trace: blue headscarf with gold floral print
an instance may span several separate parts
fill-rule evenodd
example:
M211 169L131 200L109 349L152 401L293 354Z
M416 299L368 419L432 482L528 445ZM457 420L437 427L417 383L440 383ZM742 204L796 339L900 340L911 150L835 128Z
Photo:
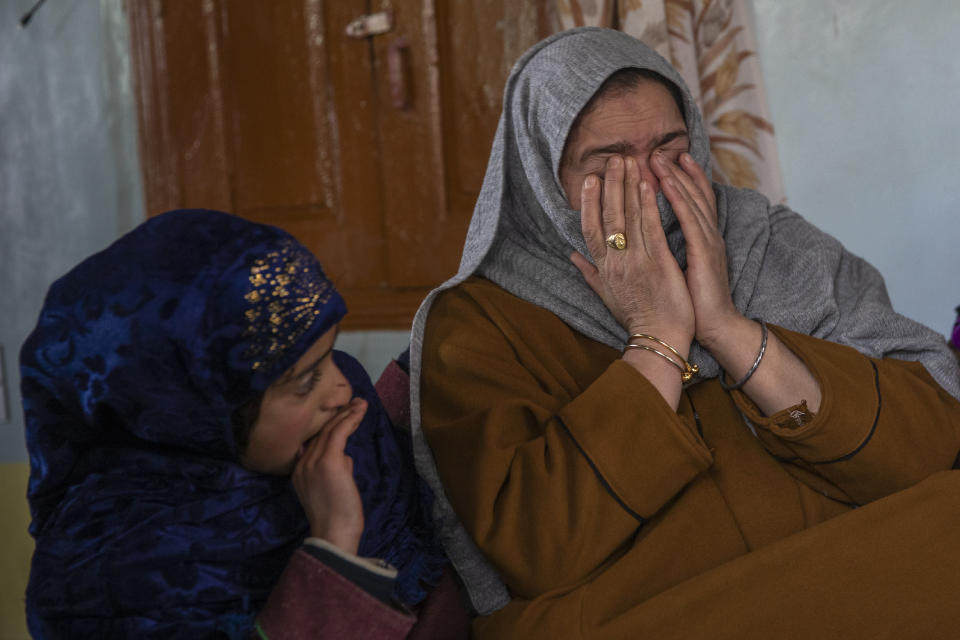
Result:
M72 270L50 287L38 324L21 351L22 390L31 473L28 492L36 545L27 593L28 622L34 637L244 637L308 526L289 478L260 475L240 466L230 418L236 408L266 389L347 312L344 302L311 253L282 230L213 211L176 211L155 217ZM392 427L363 368L347 354L335 352L335 361L370 409L347 445L364 505L366 523L359 554L384 558L398 567L397 597L409 605L423 600L422 584L436 580L443 562L427 523L430 498L414 474L408 445Z

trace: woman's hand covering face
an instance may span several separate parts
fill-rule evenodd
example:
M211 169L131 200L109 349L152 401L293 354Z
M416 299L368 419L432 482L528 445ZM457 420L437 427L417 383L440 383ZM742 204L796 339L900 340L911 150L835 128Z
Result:
M608 159L601 193L600 180L591 174L584 181L581 196L581 225L586 244L594 261L593 265L577 252L570 257L593 290L598 294L619 323L631 333L651 334L686 350L694 333L694 308L682 271L670 251L661 223L654 190L648 181L642 179L634 157L614 156ZM624 233L627 239L626 249L619 250L606 245L606 237L616 233Z
M665 87L654 81L643 81L626 93L603 96L578 119L565 148L560 178L571 204L581 210L581 225L585 241L596 267L577 253L571 259L620 324L631 333L654 334L685 351L694 336L706 346L732 320L740 317L730 297L724 240L718 226L715 196L708 177L685 149L688 139L679 107ZM684 235L687 254L687 273L682 274L667 245L654 195L659 188L670 202ZM620 231L627 236L627 248L619 251L606 246L605 238Z
M701 168L688 153L681 154L678 165L662 154L654 153L651 165L659 180L664 194L669 201L679 221L686 245L687 263L685 279L695 313L695 338L707 348L729 323L742 317L734 305L730 292L725 242L719 229L715 196L709 180Z

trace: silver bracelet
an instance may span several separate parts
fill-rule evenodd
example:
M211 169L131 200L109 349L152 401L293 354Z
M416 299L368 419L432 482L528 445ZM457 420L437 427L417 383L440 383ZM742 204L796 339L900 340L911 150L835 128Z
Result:
M722 380L726 372L721 372L719 379L720 384L723 389L730 391L740 389L752 376L758 367L765 353L768 337L768 329L764 320L760 319L753 319L761 324L762 332L762 340L759 352L752 366L741 380L732 385L728 385Z

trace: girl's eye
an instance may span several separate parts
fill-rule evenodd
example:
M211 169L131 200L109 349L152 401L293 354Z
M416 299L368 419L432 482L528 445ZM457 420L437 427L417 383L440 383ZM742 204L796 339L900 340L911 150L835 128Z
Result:
M322 374L318 368L313 371L308 379L302 383L299 392L301 395L305 395L311 392L322 377Z

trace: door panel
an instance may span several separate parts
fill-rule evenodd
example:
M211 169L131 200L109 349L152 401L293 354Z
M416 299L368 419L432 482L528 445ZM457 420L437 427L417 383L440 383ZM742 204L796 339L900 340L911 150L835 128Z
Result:
M390 49L406 41L402 54L410 107L401 110L382 97L378 116L386 197L384 218L389 231L388 264L391 285L398 287L432 287L453 274L460 259L465 234L482 179L499 114L503 86L516 52L524 50L539 39L542 19L537 4L498 0L471 3L420 0L399 5L394 10L396 26L392 33L374 38L374 56L379 95L390 98Z
M324 114L328 105L325 50L313 48L304 13L304 2L253 2L240 5L224 2L222 7L225 36L223 40L224 84L230 98L229 117L235 163L234 198L237 211L276 209L281 216L284 210L317 211L317 204L329 214L334 205L331 183L330 151L331 139Z

